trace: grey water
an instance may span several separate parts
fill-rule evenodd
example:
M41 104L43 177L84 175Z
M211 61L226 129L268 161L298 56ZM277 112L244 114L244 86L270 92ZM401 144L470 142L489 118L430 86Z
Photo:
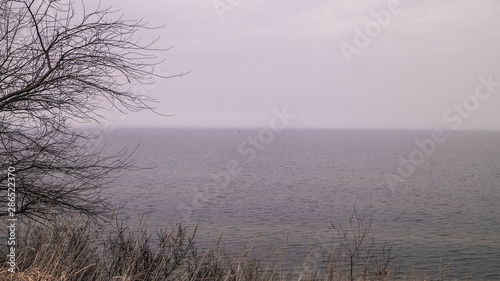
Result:
M206 244L223 232L222 241L236 252L246 243L252 243L263 252L271 253L286 244L286 254L291 266L299 268L313 246L322 247L328 245L335 234L331 224L341 225L347 222L355 206L359 213L372 219L372 229L375 243L391 245L394 261L402 272L416 272L436 275L441 267L451 264L446 276L463 279L468 276L481 280L500 280L500 132L468 131L446 131L446 141L428 147L427 155L415 142L432 138L432 131L320 130L286 130L269 135L269 131L228 129L117 129L104 135L107 147L116 150L126 146L137 149L132 158L137 165L148 169L128 172L119 178L108 192L114 195L114 202L126 202L120 214L132 227L145 217L149 229L172 229L177 222L192 228L198 224L198 241ZM410 155L414 156L411 173L400 164L409 161ZM386 177L391 174L399 179L390 185ZM406 172L402 177L398 168Z

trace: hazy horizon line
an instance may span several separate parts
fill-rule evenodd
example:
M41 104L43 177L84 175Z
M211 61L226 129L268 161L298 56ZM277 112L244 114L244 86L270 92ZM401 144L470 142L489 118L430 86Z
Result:
M384 127L376 128L362 128L350 127L346 128L332 127L290 127L282 131L314 130L321 130L344 131L431 131L435 129L441 129L447 132L453 131L470 132L500 132L500 129L483 129L479 128L469 129L456 129L433 127L435 128L382 128ZM129 126L117 125L112 127L112 129L160 129L183 130L254 130L260 130L266 126L259 127L257 126L244 126L240 127L230 126L183 126L185 127L177 126L139 126L133 125ZM109 130L109 127L95 126L74 126L78 129L92 129Z

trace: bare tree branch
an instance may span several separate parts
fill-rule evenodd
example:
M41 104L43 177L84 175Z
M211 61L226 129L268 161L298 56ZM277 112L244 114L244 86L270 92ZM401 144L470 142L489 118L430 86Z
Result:
M73 129L74 122L98 124L103 119L98 110L109 107L125 111L153 110L154 99L135 93L131 88L131 83L146 83L153 77L168 78L185 74L166 77L156 75L153 68L162 62L154 53L162 50L154 47L154 41L143 45L135 36L138 31L149 28L141 21L130 21L122 18L112 19L115 14L108 8L78 14L73 2L47 0L43 1L27 0L0 0L0 190L6 190L7 168L13 165L16 169L16 214L41 221L52 221L55 216L81 214L93 219L107 215L109 198L104 198L101 192L113 178L134 167L129 160L132 152L125 149L110 155L106 154L103 146L98 149L93 147L96 136ZM0 216L6 216L7 212L0 212ZM3 196L0 203L6 202Z

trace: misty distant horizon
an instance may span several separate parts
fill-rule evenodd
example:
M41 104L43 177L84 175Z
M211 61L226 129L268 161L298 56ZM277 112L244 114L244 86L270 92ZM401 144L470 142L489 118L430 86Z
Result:
M260 127L256 126L176 126L154 125L114 125L101 127L97 126L76 125L75 127L81 129L93 129L102 130L105 132L115 130L129 129L133 130L138 129L150 129L195 130L258 130L265 129L265 126ZM320 130L343 131L349 132L360 131L410 131L431 132L435 129L442 129L446 132L500 132L500 129L477 128L463 129L439 128L440 127L432 128L361 128L346 128L324 127L290 127L286 129L286 131L307 130Z

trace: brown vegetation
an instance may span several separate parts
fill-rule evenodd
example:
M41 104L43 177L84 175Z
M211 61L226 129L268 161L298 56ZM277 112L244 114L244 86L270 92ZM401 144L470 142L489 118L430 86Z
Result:
M137 230L131 230L117 222L107 230L97 229L91 224L78 220L62 222L52 226L26 225L19 229L19 235L16 265L16 273L10 273L5 261L0 268L0 280L83 280L105 281L112 280L229 280L237 281L258 280L339 280L401 280L391 266L389 252L384 249L376 250L369 236L371 221L361 216L355 211L346 228L336 227L338 234L329 248L311 249L311 253L304 260L302 268L299 272L292 272L283 257L282 250L286 245L276 249L276 253L270 260L261 258L253 246L244 247L239 255L228 256L221 245L221 237L216 237L208 247L201 249L195 245L196 228L189 231L180 225L171 231L157 231L155 236L149 234L142 223ZM430 280L432 279L401 276L405 280ZM443 280L445 267L436 280Z

